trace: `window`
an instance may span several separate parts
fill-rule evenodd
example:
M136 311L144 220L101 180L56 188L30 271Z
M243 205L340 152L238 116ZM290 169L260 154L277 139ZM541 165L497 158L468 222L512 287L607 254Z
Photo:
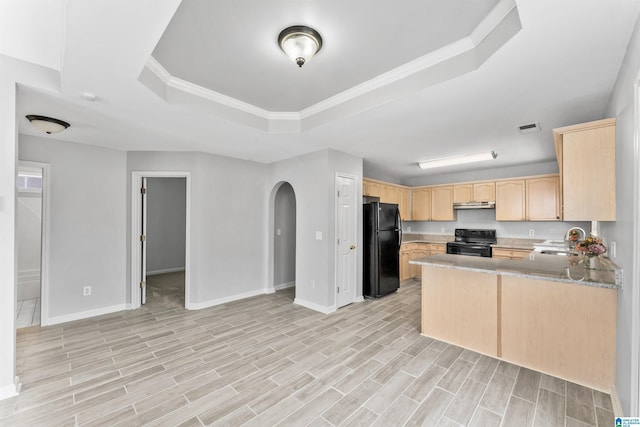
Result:
M18 186L18 190L21 192L42 192L42 176L33 174L23 173L19 173L17 182Z

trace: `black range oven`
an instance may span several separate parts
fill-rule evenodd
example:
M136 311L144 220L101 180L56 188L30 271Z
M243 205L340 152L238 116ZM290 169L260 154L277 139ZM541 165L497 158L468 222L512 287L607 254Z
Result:
M491 245L496 243L496 230L478 229L455 229L455 242L447 242L447 254L453 254L473 256L490 257L492 256L492 250Z

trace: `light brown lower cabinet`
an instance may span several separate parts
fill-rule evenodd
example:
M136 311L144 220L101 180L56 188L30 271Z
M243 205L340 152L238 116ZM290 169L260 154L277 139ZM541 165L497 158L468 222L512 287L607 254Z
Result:
M608 393L612 391L615 381L617 291L613 289L509 276L424 266L422 277L422 334L516 364Z
M466 271L424 266L422 276L422 333L427 336L471 349L492 356L497 356L498 344L498 310L497 279L496 275Z
M492 248L492 257L495 258L516 260L519 259L524 259L532 250L514 249Z
M616 322L617 292L612 289L503 276L501 288L502 316L502 358L523 366L609 393L615 382Z

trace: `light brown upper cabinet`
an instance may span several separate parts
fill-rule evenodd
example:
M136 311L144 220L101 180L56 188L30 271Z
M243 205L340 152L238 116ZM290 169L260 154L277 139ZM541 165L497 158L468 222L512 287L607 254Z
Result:
M444 186L442 187L432 187L431 192L432 201L431 212L431 220L438 221L454 221L453 198L453 186Z
M388 203L397 204L399 209L402 220L411 220L411 188L384 182L363 178L363 196L378 197L382 203Z
M419 221L421 220L426 221L431 220L431 213L432 197L431 188L416 188L411 190L412 196L412 202L411 217L413 221Z
M616 221L616 215L615 121L615 120L612 118L555 129L553 131L556 153L560 171L560 182L562 206L561 216L564 221Z
M380 183L363 179L363 195L366 196L377 197L381 197L382 193L382 189Z
M510 181L500 181L496 182L496 220L503 221L524 221L526 216L525 207L525 180L512 180Z
M453 203L478 202L495 202L495 182L483 182L481 183L476 183L456 185L453 186Z
M401 218L403 220L412 220L411 203L411 191L407 188L402 188L398 190L400 195L399 200L399 206Z
M545 177L530 179L526 179L526 219L530 221L555 221L560 219L559 198L559 180L558 176Z
M400 200L399 195L399 190L397 187L383 184L381 185L382 191L381 198L380 196L380 201L384 203L399 204Z

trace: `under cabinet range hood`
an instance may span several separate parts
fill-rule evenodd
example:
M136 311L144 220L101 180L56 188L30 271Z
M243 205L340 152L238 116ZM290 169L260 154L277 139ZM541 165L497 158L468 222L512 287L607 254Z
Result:
M495 209L495 200L490 202L453 202L453 209Z

